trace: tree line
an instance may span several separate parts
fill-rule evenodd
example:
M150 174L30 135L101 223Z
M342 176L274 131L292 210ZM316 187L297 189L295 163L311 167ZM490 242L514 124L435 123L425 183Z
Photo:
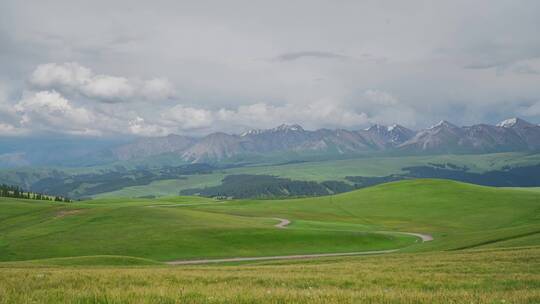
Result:
M34 192L24 191L21 187L3 184L0 184L0 197L6 197L23 199L44 200L48 201L65 202L72 202L72 200L66 197L49 195Z

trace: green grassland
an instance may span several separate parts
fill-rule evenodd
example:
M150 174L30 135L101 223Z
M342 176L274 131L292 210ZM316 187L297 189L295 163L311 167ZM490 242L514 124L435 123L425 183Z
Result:
M103 199L72 203L59 203L39 201L0 199L0 260L9 261L80 256L105 255L130 256L161 261L180 259L236 257L381 250L400 248L404 251L447 250L479 247L500 242L509 242L514 245L540 245L537 235L540 231L540 192L492 188L441 180L406 180L377 186L338 195L311 198L278 200L244 200L220 201L199 197L179 197L152 199ZM436 240L419 245L415 237L394 233L379 233L383 231L431 233ZM278 222L275 218L285 218L293 221L287 230L273 227ZM524 238L527 242L519 243L519 238Z
M153 203L142 200L130 202L117 202L113 201L56 205L52 204L1 200L2 218L0 224L0 260L21 260L88 255L117 255L141 257L157 260L169 260L187 258L276 255L311 253L340 252L386 249L405 246L414 242L414 238L408 236L375 234L361 230L348 232L295 229L288 230L275 228L276 220L266 217L249 217L194 210L191 201L182 207L164 207L165 200L160 200ZM178 199L171 202L178 205ZM203 203L196 197L195 202ZM148 206L156 203L155 207Z
M186 176L186 179L161 180L145 185L127 187L114 191L97 194L93 197L137 197L149 194L160 196L168 196L177 195L181 190L208 187L219 185L224 176L235 174L260 174L271 175L298 180L321 182L330 180L345 181L346 176L382 176L403 173L402 169L406 167L426 165L432 163L443 164L450 163L455 165L468 167L471 172L482 172L500 169L505 166L522 166L540 163L540 154L510 153L496 153L492 154L468 155L405 156L395 157L368 157L334 160L324 160L279 165L257 165L219 170L210 174Z
M450 181L426 179L399 181L332 196L279 200L238 200L222 201L200 197L165 197L154 199L105 198L73 203L66 203L0 198L0 303L362 303L540 303L540 192L517 189L491 188ZM162 263L172 260L381 250L400 249L396 252L378 255L256 262L242 262L220 265L172 266ZM395 232L424 232L434 236L434 241L422 243L415 237ZM285 229L275 228L276 218L286 218L293 222Z
M213 303L330 303L472 303L479 304L540 303L540 247L530 248L477 250L471 251L400 254L364 257L330 258L311 260L270 262L231 266L200 266L178 267L153 266L107 267L93 266L61 267L44 264L27 265L20 263L0 264L0 303Z

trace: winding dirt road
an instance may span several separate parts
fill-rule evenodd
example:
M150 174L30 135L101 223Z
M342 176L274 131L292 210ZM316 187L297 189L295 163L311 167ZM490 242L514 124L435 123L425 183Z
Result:
M232 258L216 259L194 260L183 260L166 262L166 264L173 265L183 265L206 264L213 263L234 262L255 261L276 260L299 259L303 259L325 257L353 256L358 255L372 255L376 254L389 253L398 251L398 248L393 250L369 251L358 252L338 253L316 254L295 255L277 256L255 257L244 257Z
M277 260L300 259L304 259L326 257L354 256L365 255L371 255L391 253L399 251L399 249L393 249L391 250L368 251L356 252L334 253L311 254L295 255L275 256L253 257L238 257L232 258L212 259L190 260L178 260L166 262L166 264L173 265L185 265L206 264L217 263L234 262L257 261ZM407 232L385 231L376 231L376 233L395 234L402 234L414 236L418 238L423 242L433 241L432 235ZM291 222L290 220L281 218L272 218L279 221L279 223L273 226L279 229L286 229Z
M282 228L286 228L291 222L291 221L287 219L277 218L273 218L276 220L281 221L278 224L274 225L274 227L284 229Z

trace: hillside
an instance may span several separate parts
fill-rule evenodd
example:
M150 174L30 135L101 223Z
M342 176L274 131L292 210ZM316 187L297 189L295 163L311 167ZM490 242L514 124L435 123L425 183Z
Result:
M181 159L188 162L232 162L257 160L259 162L292 153L300 157L313 154L334 157L344 155L374 153L379 155L383 154L404 155L457 153L481 153L537 151L540 147L540 126L528 122L518 118L512 118L495 125L481 124L459 127L447 121L442 121L428 128L415 131L396 124L389 126L376 124L364 130L322 129L310 131L303 128L299 125L281 125L275 128L263 130L255 129L239 134L213 133L198 139L178 136L170 136L159 138L139 139L136 143L116 148L112 153L122 160L173 152ZM119 151L131 151L127 153Z
M391 183L333 196L288 200L251 200L223 201L193 197L154 199L106 199L67 204L9 199L0 199L0 261L11 261L57 257L104 255L130 256L163 261L179 259L277 255L378 250L401 248L408 251L470 248L512 240L512 245L540 245L536 236L540 230L540 192L491 188L440 180L415 180ZM432 234L436 240L423 244L415 243L416 237L399 234L380 233L380 231L418 232ZM286 218L293 222L287 229L278 229L273 226L279 222L273 218Z

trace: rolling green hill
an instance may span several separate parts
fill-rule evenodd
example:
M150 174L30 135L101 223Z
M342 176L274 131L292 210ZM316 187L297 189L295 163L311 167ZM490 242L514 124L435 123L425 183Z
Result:
M538 235L540 231L540 192L492 188L441 180L411 180L391 183L333 196L283 200L257 200L219 201L197 197L181 197L154 199L105 199L73 203L60 203L7 199L0 199L0 260L7 261L81 256L104 255L130 256L161 261L180 259L279 255L380 250L399 248L406 251L457 249L509 244L513 246L540 245ZM412 232L431 234L436 238L433 242L418 244L416 237L399 234L380 233L381 231ZM278 221L273 218L285 218L293 221L287 230L273 227Z
M153 199L112 198L72 203L60 203L4 198L0 199L0 303L327 303L539 303L540 296L540 191L484 187L443 180L409 180L390 183L332 196L282 200L247 200L221 201L199 197L173 197ZM169 266L161 262L177 259L284 255L293 254L377 250L397 248L399 252L373 256L332 257L302 260L240 262L224 265ZM435 237L434 241L422 243L417 238L387 231L427 232ZM286 229L273 227L279 221L273 218L284 218L293 221Z

